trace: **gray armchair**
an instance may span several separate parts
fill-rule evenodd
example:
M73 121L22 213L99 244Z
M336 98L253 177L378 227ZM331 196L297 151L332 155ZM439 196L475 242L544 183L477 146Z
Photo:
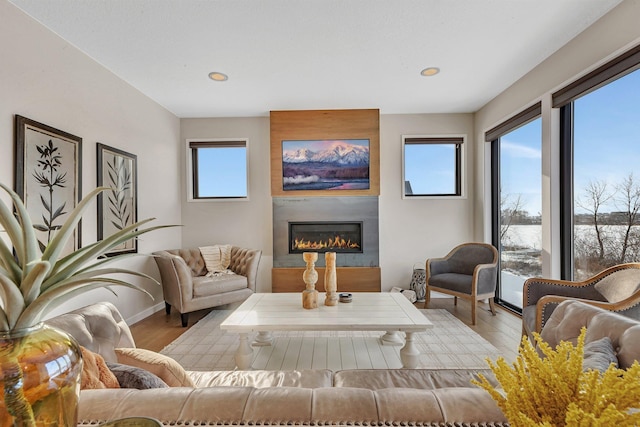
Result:
M166 250L152 253L160 271L165 303L166 314L170 314L172 305L181 313L181 322L183 327L188 326L188 313L244 300L255 292L258 266L261 256L261 250L249 249L232 246L229 269L235 273L209 277L204 260L198 248Z
M471 301L472 312L471 316L473 325L476 325L476 318L477 300L488 299L492 314L495 315L494 297L497 283L498 265L498 252L492 245L484 243L465 243L454 248L444 258L428 259L426 263L426 286L425 309L430 301L430 292L432 291L448 294L454 296L454 304L457 304L458 297Z
M580 282L539 278L531 278L525 281L523 288L523 334L533 340L533 332L540 333L543 327L557 306L565 300L575 300L602 308L622 315L640 320L640 263L628 263L616 265L606 269L594 276Z

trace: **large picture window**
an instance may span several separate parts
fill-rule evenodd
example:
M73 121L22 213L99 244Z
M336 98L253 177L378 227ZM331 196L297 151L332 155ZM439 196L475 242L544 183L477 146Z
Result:
M458 136L437 137L433 136L403 136L403 197L448 196L458 197L463 195L463 180L462 176L463 148L464 137Z
M542 201L542 178L541 167L542 133L541 104L537 103L486 133L485 139L492 143L492 193L493 217L492 221L493 243L499 252L500 268L496 297L498 303L515 311L521 311L523 298L522 291L524 282L527 278L542 275L541 255L542 243L541 207Z
M565 279L583 280L596 274L606 268L620 263L640 261L640 174L637 161L640 157L640 83L640 47L636 47L561 90L553 95L554 107L561 107L562 237L562 274Z
M248 198L247 155L247 140L209 140L207 141L188 141L191 176L191 188L190 195L192 200L223 199L244 199Z

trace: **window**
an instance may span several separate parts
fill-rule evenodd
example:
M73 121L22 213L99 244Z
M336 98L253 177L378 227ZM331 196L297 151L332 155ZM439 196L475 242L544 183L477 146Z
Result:
M524 282L527 278L541 275L542 271L541 255L542 241L541 211L542 197L542 176L541 167L542 133L541 103L537 103L485 133L485 140L491 144L492 202L492 242L499 252L500 268L496 297L498 303L517 312L522 311L522 291Z
M462 179L462 148L465 137L461 136L448 136L444 137L430 136L403 136L403 197L440 196L462 196L463 192Z
M553 94L553 107L560 107L561 127L561 152L562 212L561 217L562 277L571 280L583 280L596 274L606 268L620 263L640 261L640 176L636 160L640 157L640 100L637 95L640 91L640 45Z
M191 183L190 196L192 200L221 199L246 199L248 195L247 140L217 140L195 141L188 141L191 176L189 178Z

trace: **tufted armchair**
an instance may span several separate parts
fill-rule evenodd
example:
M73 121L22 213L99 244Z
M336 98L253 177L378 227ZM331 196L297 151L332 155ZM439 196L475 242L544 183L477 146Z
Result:
M458 297L470 300L472 309L471 317L473 326L476 324L476 317L477 301L484 298L489 300L491 312L495 315L494 299L496 289L498 269L498 252L492 245L484 243L464 243L454 248L443 258L428 259L426 263L426 296L424 308L428 306L430 299L430 292L434 291L454 295L454 304L457 304Z
M261 255L260 250L242 248L232 245L231 252L231 259L229 268L234 274L215 275L211 277L207 276L207 271L204 260L198 248L178 249L154 252L154 257L160 272L166 311L168 315L173 305L181 314L182 327L186 327L188 323L188 314L191 312L244 300L256 290L257 271Z
M523 334L533 339L532 333L541 331L555 309L560 303L566 300L575 300L602 308L622 315L640 320L640 263L626 263L607 268L598 274L581 282L540 278L531 278L525 281L523 288Z

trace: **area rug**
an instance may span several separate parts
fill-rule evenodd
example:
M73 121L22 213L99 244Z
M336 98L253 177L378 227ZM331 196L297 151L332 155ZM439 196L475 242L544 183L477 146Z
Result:
M379 338L384 332L371 332L346 331L314 332L273 332L274 342L272 346L254 346L253 369L280 370L311 369L330 369L335 371L343 369L385 369L402 367L399 355L400 347L380 344ZM482 369L488 367L486 357L495 360L499 355L499 350L446 310L442 309L419 309L435 325L429 331L414 334L414 340L421 353L418 367L433 369ZM220 330L219 325L233 311L229 310L214 310L160 352L179 362L185 369L197 371L210 370L233 370L235 366L233 355L237 348L239 340L238 334ZM255 334L249 336L251 342Z

